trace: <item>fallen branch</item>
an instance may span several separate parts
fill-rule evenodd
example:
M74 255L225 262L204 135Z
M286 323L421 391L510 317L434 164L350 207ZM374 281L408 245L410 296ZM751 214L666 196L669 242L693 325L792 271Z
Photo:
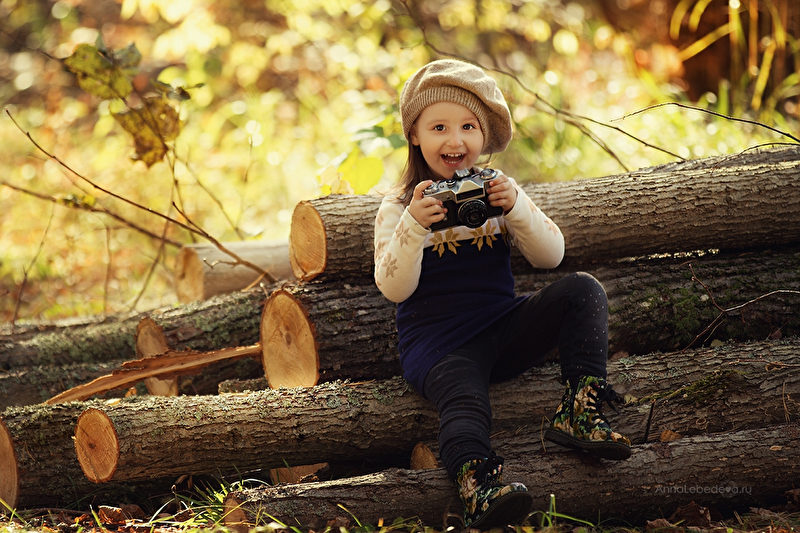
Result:
M94 395L118 388L130 385L149 378L156 377L164 379L176 376L194 373L211 364L226 360L230 361L247 357L263 356L260 343L252 346L228 348L211 352L180 352L170 351L160 356L124 362L121 369L115 371L111 374L98 378L86 384L75 387L51 398L44 403L49 405L87 399Z

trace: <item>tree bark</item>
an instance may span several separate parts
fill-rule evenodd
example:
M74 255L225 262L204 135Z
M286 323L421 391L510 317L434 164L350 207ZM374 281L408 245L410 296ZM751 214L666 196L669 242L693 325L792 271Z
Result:
M691 279L692 272L706 285L716 302L726 308L739 305L777 289L800 291L800 250L794 249L738 254L711 254L583 266L604 284L610 300L610 352L648 353L686 348L719 314L704 287ZM369 279L351 285L314 282L302 286L301 294L288 299L311 308L317 338L325 334L318 346L312 341L325 364L318 373L323 381L362 375L363 379L389 377L400 373L396 352L395 306L381 297ZM233 294L159 314L153 313L154 322L166 328L165 337L174 350L196 345L207 351L218 345L260 340L257 323L261 316L265 294L260 290ZM0 407L37 403L108 373L118 362L59 365L37 365L26 368L15 367L0 377ZM759 339L800 334L794 294L777 294L729 314L710 334L699 337L705 343L712 339ZM263 377L262 362L245 359L237 363L218 363L195 376L184 376L180 381L181 394L215 394L222 380ZM567 271L560 269L517 276L517 293L531 292L562 277ZM276 346L273 351L301 360L310 350L299 351L297 345L284 349L280 345L286 337L267 335ZM74 348L90 345L93 329L87 326ZM34 344L47 346L55 334L51 331L38 338L30 337ZM61 331L61 339L79 338L66 330ZM293 294L296 290L288 285L281 293ZM203 330L209 330L209 339L202 338ZM295 328L309 327L297 320ZM99 336L100 345L110 340ZM277 387L277 371L272 372ZM135 338L134 328L127 333ZM226 313L240 320L230 320ZM122 395L118 390L110 396Z
M618 462L595 460L574 452L563 453L549 448L545 454L537 440L496 441L495 449L505 458L505 480L525 482L534 499L533 511L547 512L552 494L558 513L597 524L604 520L624 521L637 526L656 516L670 516L678 506L693 501L722 510L745 509L751 506L767 506L794 487L800 473L800 429L796 423L779 426L684 438L664 443L652 443L635 447L630 459ZM442 468L430 470L391 469L374 474L332 481L249 489L229 493L225 501L226 525L261 524L274 519L287 524L299 524L312 529L353 525L354 516L362 524L392 523L393 519L418 517L427 526L445 528L446 514L460 515L462 509L455 489ZM533 516L530 524L538 526L538 518Z
M131 316L118 316L104 320L73 325L24 328L20 333L11 333L7 327L0 336L0 369L7 370L38 365L58 365L131 359L135 357L135 331L142 318L149 317L161 326L170 348L176 350L209 351L222 348L253 344L259 341L259 325L266 294L278 285L214 297L205 301L176 307L156 310Z
M114 370L122 361L116 362L76 364L59 366L38 366L16 369L6 372L0 372L0 413L8 407L18 407L40 403L68 389L93 380ZM110 397L122 395L115 391L103 396Z
M368 275L373 267L373 236L375 217L381 201L379 197L363 195L332 195L308 201L301 201L295 207L290 228L289 245L290 260L294 276L300 281L309 281L318 277L324 273L325 277L338 278Z
M790 147L669 164L602 178L552 183L527 184L522 186L543 211L559 225L566 238L566 262L593 261L710 249L736 249L800 243L800 148ZM346 278L371 275L373 267L373 229L380 198L342 195L326 197L298 204L293 216L289 245L294 273L298 280ZM515 260L518 269L529 272L533 267Z
M763 252L740 255L707 254L700 257L681 257L584 266L604 284L609 298L609 352L649 353L656 350L667 351L688 347L699 335L701 341L734 339L743 340L800 334L800 317L795 308L800 299L800 250L782 252ZM324 280L286 285L272 294L265 305L261 332L264 345L264 367L272 387L306 386L337 379L381 379L400 374L395 321L396 305L384 298L371 279L355 283L331 283ZM727 307L745 303L776 289L793 290L797 293L775 295L734 312L708 335L703 332L720 313L710 298ZM541 288L565 275L565 270L517 276L517 291L524 293ZM693 272L711 291L692 279Z
M0 373L0 412L9 407L20 407L41 403L70 389L84 385L119 369L126 361L108 361L110 362L74 364L58 366L49 365L18 369ZM179 393L187 395L216 394L220 391L220 385L227 381L235 383L248 379L264 379L263 368L260 359L246 358L235 361L226 361L209 366L196 375L184 375L179 378ZM111 399L121 397L129 392L131 387L127 386L94 395L95 399ZM146 394L150 392L138 382L134 386L136 394Z
M241 395L129 399L109 407L97 407L85 426L81 415L74 434L83 472L95 472L97 481L138 481L156 477L211 473L234 473L256 468L271 468L329 462L407 457L418 442L434 440L438 429L438 415L433 407L399 377L390 380L356 383L332 382L309 388L270 390ZM793 371L800 340L765 342L675 354L656 354L612 362L608 368L611 378L632 401L611 416L615 429L639 441L658 437L665 429L686 434L759 426L797 418L800 413L800 373ZM563 392L556 365L535 369L516 379L491 387L495 431L520 432L537 441L542 421L553 414ZM117 450L109 459L109 450Z
M796 312L800 299L800 248L795 247L744 253L682 254L673 257L641 259L630 261L582 266L603 284L609 299L609 352L649 353L655 351L672 351L713 341L763 339L800 335L800 315ZM532 292L562 277L565 271L558 269L553 271L517 276L515 289L518 294ZM791 291L795 293L779 293L729 312L710 331L705 331L722 313L721 309L730 309L757 299L776 290Z
M245 289L260 281L260 275L248 267L241 265L231 265L232 258L227 254L223 253L214 245L203 243L184 245L178 253L175 260L176 292L180 303L188 303ZM289 259L288 240L257 240L225 243L225 248L266 271L276 280L289 280L294 278Z
M83 475L76 456L73 438L76 419L87 408L105 405L101 402L77 402L69 404L47 407L41 405L6 409L0 416L0 497L13 509L23 509L45 506L51 508L76 506L88 496L100 493L117 497L131 496L158 487L162 488L169 487L169 482L161 479L156 482L139 484L126 484L110 483L100 488Z

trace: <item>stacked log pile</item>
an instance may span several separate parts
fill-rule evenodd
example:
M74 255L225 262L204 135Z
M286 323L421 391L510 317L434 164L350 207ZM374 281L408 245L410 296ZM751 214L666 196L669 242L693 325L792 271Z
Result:
M764 340L770 351L782 345L796 358L795 336L800 334L800 195L800 151L793 149L760 152L751 158L721 158L668 165L608 178L566 183L525 185L526 191L563 230L567 244L566 263L552 272L535 271L518 256L511 258L519 293L535 290L574 270L586 270L601 279L610 298L610 375L621 389L631 377L626 365L643 372L652 356L667 367L662 373L637 374L646 395L658 402L634 401L613 418L618 428L636 438L635 456L620 469L604 463L583 472L580 459L571 454L542 458L539 425L557 402L560 387L554 374L523 390L542 392L527 403L514 395L518 411L530 417L504 426L496 414L495 429L513 434L526 426L526 446L497 437L496 448L506 450L508 472L515 471L534 490L539 510L546 508L550 494L555 494L561 513L596 521L600 514L636 521L657 509L658 517L693 499L719 508L763 502L794 487L794 466L784 471L784 465L799 459L796 394L784 388L789 383L780 377L777 417L764 416L762 392L740 393L715 384L716 378L735 379L745 375L716 359L720 350L742 350L733 357L773 369L771 356L755 356L753 340ZM265 305L264 322L280 323L279 316L294 316L284 333L274 335L264 357L270 386L300 386L353 377L385 379L384 371L397 372L396 333L385 324L393 319L394 305L383 299L372 282L372 225L380 198L330 197L299 203L293 216L289 247L296 282L275 290ZM350 479L236 493L229 496L230 521L252 522L264 513L288 522L322 526L350 521L350 513L364 521L412 515L440 526L444 503L452 500L455 492L439 470L429 474L399 470ZM750 427L732 405L741 397L754 417ZM685 350L689 346L734 341L742 343L706 351ZM654 409L634 423L627 412L635 406L640 412ZM731 498L737 482L752 492ZM705 410L714 395L721 402L715 412ZM675 398L686 399L685 410L675 406ZM624 489L617 495L620 477L625 478ZM751 376L762 385L771 379ZM727 450L711 454L723 442ZM752 460L760 463L754 478ZM713 371L703 364L715 360Z
M48 399L71 388L107 374L125 361L138 358L135 345L136 331L143 319L151 318L162 328L170 349L204 351L255 344L259 339L259 325L263 306L268 294L275 286L217 296L204 301L132 315L106 317L74 323L20 326L13 328L4 324L0 330L0 402L0 408L31 405ZM237 363L223 362L204 373L181 380L180 391L185 394L207 394L216 392L220 377L232 379L263 376L260 365L246 361ZM125 391L114 391L116 397Z
M788 148L750 154L745 158L718 158L663 166L613 177L576 182L526 185L525 189L566 234L567 260L554 271L535 271L517 255L511 260L519 293L533 291L574 270L590 271L606 286L610 303L611 380L629 402L611 415L616 428L634 438L633 458L621 464L593 460L543 444L539 433L563 392L555 364L533 369L516 380L492 386L496 450L505 457L509 475L529 485L541 511L554 493L560 512L589 520L612 517L634 521L666 514L692 500L722 509L764 504L782 496L799 476L800 373L795 370L800 339L800 149ZM295 279L117 322L115 334L100 323L57 332L17 333L0 338L0 361L24 369L24 361L75 361L75 354L113 352L114 357L91 356L93 361L124 360L136 371L152 370L155 359L171 370L165 375L147 371L142 376L163 378L147 387L175 392L180 369L168 361L209 360L239 350L260 361L257 372L273 390L201 396L133 397L112 403L95 400L7 409L0 417L0 497L18 507L63 504L67 492L77 499L92 492L159 483L187 474L234 474L289 465L374 463L396 467L356 477L230 492L226 523L254 523L263 515L313 528L350 522L353 516L368 523L415 515L431 526L440 526L446 509L459 513L454 489L441 469L407 470L409 457L417 443L436 441L437 414L399 377L393 304L383 298L372 283L372 227L380 199L362 196L332 196L297 205L287 251ZM148 319L161 333L137 351L136 331ZM48 456L34 421L49 418L54 446ZM217 366L206 372L210 384L232 377ZM52 472L44 491L32 488ZM44 351L58 337L61 347ZM94 335L100 344L87 350Z

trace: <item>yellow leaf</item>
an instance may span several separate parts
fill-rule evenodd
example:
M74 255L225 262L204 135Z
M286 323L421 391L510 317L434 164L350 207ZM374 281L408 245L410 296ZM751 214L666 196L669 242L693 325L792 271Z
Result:
M116 121L129 133L133 136L136 151L134 159L143 161L148 167L163 159L168 150L166 141L174 140L180 132L182 125L176 110L160 97L143 98L143 104L135 108L130 108L120 113L111 113Z
M351 157L348 158L340 169L342 171L343 179L351 184L354 194L366 194L374 186L378 183L383 173L383 161L375 157L357 157L353 162Z
M110 59L99 52L96 47L88 44L80 44L71 55L64 60L65 66L72 72L76 74L79 86L85 91L102 99L125 98L131 94L133 87L131 82L122 70L115 65ZM126 48L125 67L130 69L133 54L132 50Z

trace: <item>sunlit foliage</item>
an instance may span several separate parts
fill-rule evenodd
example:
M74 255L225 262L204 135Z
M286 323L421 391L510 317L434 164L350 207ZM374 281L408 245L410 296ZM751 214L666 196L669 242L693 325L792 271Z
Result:
M672 101L690 103L671 79L636 67L636 42L604 22L595 3L548 0L422 0L405 3L399 0L119 0L0 0L0 101L6 112L0 120L0 183L0 213L0 318L5 321L140 310L175 303L171 263L179 245L199 238L162 217L201 227L219 240L286 237L292 210L299 200L336 192L364 193L379 179L381 189L395 180L406 157L395 101L403 82L418 66L443 55L453 55L490 68L508 97L516 124L515 142L494 164L521 181L590 178L684 158L734 153L759 143L784 139L757 126L726 121L683 108L662 107L604 125L647 106ZM128 91L121 79L111 78L114 95L93 94L63 60L77 52L87 52L100 41L115 54L135 96L127 107L118 101ZM156 134L166 151L153 153L150 144L130 136L136 125L161 130L130 110L152 111L174 126L173 135ZM724 95L706 94L695 105L722 110ZM779 129L796 129L789 114L768 117ZM31 138L56 159L50 158L32 145ZM135 62L130 45L142 55ZM119 220L98 212L119 213Z

